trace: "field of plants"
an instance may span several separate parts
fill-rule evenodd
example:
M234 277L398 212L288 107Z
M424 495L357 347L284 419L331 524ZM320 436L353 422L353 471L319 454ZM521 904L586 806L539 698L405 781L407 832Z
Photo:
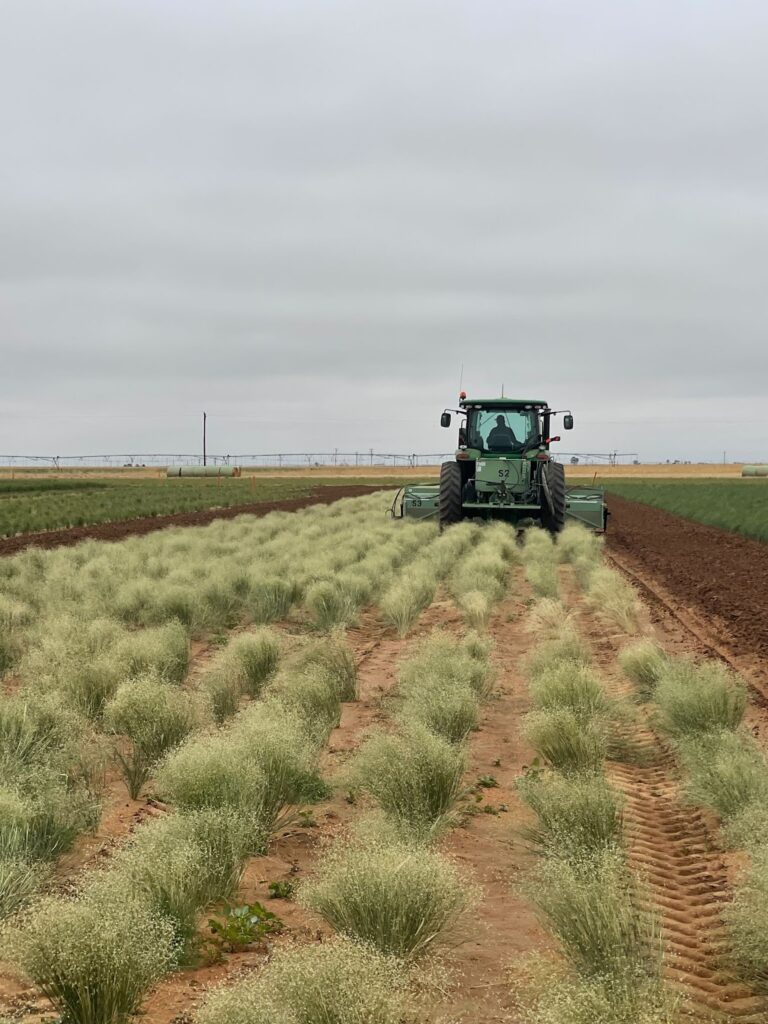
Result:
M392 495L382 492L306 509L170 529L108 545L95 541L0 559L0 1023L124 1024L136 1013L147 1024L628 1024L768 1019L768 768L763 745L765 710L751 703L746 682L721 662L698 658L651 621L634 588L606 564L601 540L572 524L557 539L533 529L520 541L507 525L462 523L441 534L431 523L394 522L385 515Z
M305 497L319 487L339 484L333 477L322 477L282 479L249 477L234 478L188 479L100 477L95 473L84 479L18 476L13 479L0 479L0 537L56 529L197 511L214 507L229 507ZM346 486L380 482L378 478L373 480L351 477L343 480Z
M768 543L768 480L760 479L622 479L612 478L602 482L611 493L665 510L679 516L738 533Z

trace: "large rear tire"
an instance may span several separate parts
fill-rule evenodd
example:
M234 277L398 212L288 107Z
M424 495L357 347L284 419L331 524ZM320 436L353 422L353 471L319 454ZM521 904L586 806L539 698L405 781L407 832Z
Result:
M461 468L457 462L446 462L441 465L439 499L439 522L441 530L448 526L459 522L463 519L462 500L462 483Z
M566 498L564 468L562 464L550 461L544 467L553 509L551 510L545 497L542 507L542 525L552 534L560 533L565 524Z

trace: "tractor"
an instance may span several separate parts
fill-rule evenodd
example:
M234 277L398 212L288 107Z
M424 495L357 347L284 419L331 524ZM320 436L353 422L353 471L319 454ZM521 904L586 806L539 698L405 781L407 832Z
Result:
M502 398L488 399L471 399L461 392L458 409L445 409L441 416L441 427L451 427L453 413L461 417L455 459L442 464L439 485L410 485L401 490L393 506L393 515L410 518L438 518L441 530L466 518L501 519L521 529L535 524L557 534L569 519L579 521L596 532L604 532L608 515L601 487L566 487L564 467L550 456L550 445L561 438L550 434L552 417L563 414L563 429L573 429L573 416L569 410L553 411L545 401Z

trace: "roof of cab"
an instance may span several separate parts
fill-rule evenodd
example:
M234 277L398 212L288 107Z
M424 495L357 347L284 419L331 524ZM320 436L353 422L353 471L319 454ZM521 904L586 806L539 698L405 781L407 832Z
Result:
M495 398L491 399L477 398L467 398L460 399L459 404L463 407L476 405L488 408L519 407L522 406L547 407L547 402L543 400L522 399L514 398Z

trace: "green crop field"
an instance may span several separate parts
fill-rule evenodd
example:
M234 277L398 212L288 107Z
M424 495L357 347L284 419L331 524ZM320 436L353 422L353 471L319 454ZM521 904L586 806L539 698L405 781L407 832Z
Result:
M602 481L608 490L623 497L659 508L688 519L742 534L768 543L768 479L688 479L668 480L640 479L626 480L612 479Z
M335 478L331 477L304 479L244 478L198 479L135 479L111 478L65 479L0 479L0 537L39 531L194 511L214 507L228 507L303 497L310 494L319 485L397 484L396 479Z

